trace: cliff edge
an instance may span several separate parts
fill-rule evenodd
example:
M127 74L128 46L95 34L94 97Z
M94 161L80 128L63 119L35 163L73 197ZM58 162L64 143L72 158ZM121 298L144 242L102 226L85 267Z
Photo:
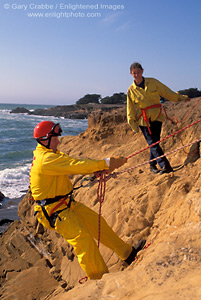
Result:
M107 182L105 199L102 205L102 214L118 235L127 242L134 244L141 238L146 238L150 246L139 254L139 259L126 268L116 255L101 245L100 250L109 268L110 273L104 275L101 280L88 281L81 286L77 281L84 276L73 250L59 235L52 230L47 230L37 223L33 215L33 202L29 191L20 203L18 213L21 220L13 222L0 239L0 278L1 282L0 293L1 299L18 299L63 300L68 299L79 300L92 299L151 300L174 299L180 300L201 299L201 289L200 285L201 277L201 188L201 164L199 142L200 136L201 122L198 123L163 141L161 145L165 153L173 151L168 157L174 169L174 173L159 175L150 174L148 162L149 150L145 150L129 159L127 164L120 168L121 173L115 178L111 178ZM108 112L101 112L92 113L88 119L88 130L75 137L69 136L61 138L60 150L75 157L101 158L120 155L126 157L142 149L148 147L141 133L134 134L126 123L126 108L121 108ZM201 119L201 104L196 98L187 103L165 103L170 118L178 121L177 125L173 125L169 120L164 121L162 134L163 138L196 121ZM97 198L97 183L91 186L81 188L75 191L75 197L77 201L81 201L98 212L100 207ZM88 176L73 176L72 180L76 187L80 185L81 180ZM177 151L175 150L189 143L193 144Z

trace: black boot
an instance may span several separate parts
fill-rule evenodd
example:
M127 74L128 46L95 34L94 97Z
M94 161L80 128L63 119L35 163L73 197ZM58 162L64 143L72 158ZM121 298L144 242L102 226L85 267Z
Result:
M150 171L155 174L159 173L160 172L159 169L155 166L157 165L150 165Z
M143 249L144 245L145 247L146 240L143 239L139 241L133 248L131 253L127 259L123 261L125 262L129 265L135 260L138 252Z
M173 170L171 166L169 165L170 166L165 166L161 169L160 174L161 175L165 173L169 173L174 171Z

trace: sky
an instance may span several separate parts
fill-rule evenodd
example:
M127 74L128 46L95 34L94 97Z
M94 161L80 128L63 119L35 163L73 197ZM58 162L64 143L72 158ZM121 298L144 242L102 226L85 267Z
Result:
M74 104L86 94L100 94L102 98L121 92L125 93L134 80L129 72L130 65L136 61L142 64L145 77L153 77L159 80L175 91L191 88L201 89L201 0L195 0L95 0L0 0L0 103L14 103L64 105Z

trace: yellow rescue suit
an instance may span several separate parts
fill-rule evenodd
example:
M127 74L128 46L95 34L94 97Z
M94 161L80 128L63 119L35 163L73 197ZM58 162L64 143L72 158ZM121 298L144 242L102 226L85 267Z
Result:
M55 152L39 144L34 152L34 156L30 174L30 185L33 197L35 201L48 199L52 199L58 196L63 196L71 192L73 188L72 184L67 174L87 174L108 168L107 163L103 160L75 159L59 151ZM99 224L98 220L99 218L98 214L81 203L74 200L68 208L67 206L69 199L58 208L60 212L56 220L54 229L65 238L65 240L73 246L79 262L89 279L100 279L104 273L108 273L108 269L102 257L94 239L98 239ZM132 250L132 246L120 239L102 217L101 219L101 229L100 242L113 251L123 260L127 259ZM42 223L45 227L50 228L48 222L37 204L35 210L39 212L37 215L38 221ZM58 202L45 205L45 209L49 215Z
M182 95L174 92L162 83L156 79L152 78L145 78L145 87L144 89L140 87L136 86L135 81L129 88L127 94L127 119L129 124L134 132L138 132L138 126L148 126L144 118L143 119L142 109L150 108L146 111L147 119L149 119L153 122L154 121L158 121L163 122L165 118L163 113L159 107L155 107L160 103L161 96L170 101L176 102L189 99L187 95ZM149 107L153 105L153 108Z

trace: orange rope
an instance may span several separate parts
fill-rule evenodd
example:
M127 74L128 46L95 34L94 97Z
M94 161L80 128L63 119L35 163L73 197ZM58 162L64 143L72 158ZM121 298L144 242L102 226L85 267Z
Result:
M110 177L116 178L118 174L120 174L132 170L156 160L170 154L174 153L178 151L194 144L201 141L201 139L198 139L198 140L183 146L167 153L163 155L135 166L122 171L116 172L110 173L112 174L106 175L107 171L97 172L96 171L95 176L98 181L97 196L100 206L99 204L99 222L98 227L99 225L98 240L98 248L100 243L101 225L101 214L102 204L105 198L106 182ZM140 153L165 140L171 137L200 122L201 122L201 119L181 129L153 144L127 157L127 159L129 159L134 156L135 156ZM87 275L79 280L80 285L81 284L85 283L88 279ZM189 113L188 113L182 121L183 122L188 116L197 104L201 97L200 97ZM166 110L164 109L166 116L166 118L170 120L172 123L177 125L178 121L175 122L167 116ZM148 248L150 244L150 243L144 248L144 249ZM138 260L138 257L135 259Z
M112 175L114 174L116 176L119 174L130 171L131 170L139 167L154 161L167 155L169 155L176 152L181 150L186 147L190 146L196 143L201 142L201 139L199 139L195 141L185 145L181 147L167 153L151 160L145 162L137 165L135 166L122 171L116 172L115 171Z
M177 126L177 130L178 128L179 130L178 123L181 123L185 121L190 114L194 109L198 103L201 99L201 97L199 98L198 99L191 109L182 120L178 121L176 117L173 117L177 120L175 121L172 119L168 117L167 112L165 108L166 107L163 107L165 115L166 115L166 119L170 120L172 123L172 124ZM179 135L179 139L180 139L182 145L184 145L182 138ZM186 154L188 153L183 149Z
M144 148L137 152L136 152L133 154L127 157L127 159L129 159L134 156L135 156L140 153L152 147L153 146L154 146L159 143L177 134L194 125L200 122L201 122L201 119L199 119L199 120L195 122L190 124L191 125L188 125L181 129L173 133L168 136L167 136L159 141L158 141L155 143Z
M96 178L99 178L98 182L97 194L97 198L99 202L99 220L98 227L99 225L98 240L98 248L100 243L101 224L101 215L102 203L104 202L106 186L106 171L101 171L103 172L96 172L95 174Z
M166 119L170 120L174 125L178 125L176 124L184 122L187 118L197 105L198 103L201 99L201 97L198 98L198 99L191 109L182 120L178 121L176 117L173 117L177 120L175 121L172 120L174 119L169 118L167 114L166 108L163 106L164 112L166 116Z
M99 183L98 184L97 192L97 196L99 203L99 212L98 229L98 249L100 244L101 225L101 214L102 204L104 201L105 196L106 182L106 176L107 172L103 170L104 171L99 172L95 172L95 176ZM80 279L79 278L79 283L81 284L85 283L88 279L88 277L86 276Z

